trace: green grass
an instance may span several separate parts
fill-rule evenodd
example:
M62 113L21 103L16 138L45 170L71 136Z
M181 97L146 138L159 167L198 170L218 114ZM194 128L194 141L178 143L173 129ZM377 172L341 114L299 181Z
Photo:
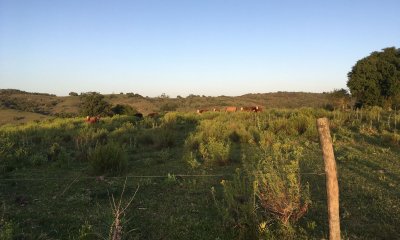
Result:
M131 97L126 94L106 94L104 99L113 105L122 104L130 105L142 113L146 115L153 112L163 112L166 106L171 106L181 112L196 112L197 109L206 109L211 110L214 108L224 110L226 106L260 106L265 109L273 107L278 108L320 107L330 102L328 94L295 92L279 92L277 93L248 94L234 97L224 96L213 97L207 96L197 96L195 95L184 98L179 98L139 97L141 96ZM47 94L42 94L23 92L16 90L6 90L0 89L0 110L4 115L0 121L0 126L7 123L26 122L30 120L41 120L53 116L69 117L78 116L80 107L80 96L58 96ZM26 117L26 120L14 120L20 117ZM8 110L4 113L2 109Z
M0 156L1 160L0 187L0 228L12 232L15 239L78 239L85 231L107 239L113 219L110 203L111 195L119 200L126 176L128 185L123 197L125 203L132 197L138 185L139 189L123 220L124 239L235 239L239 237L237 229L226 225L216 206L211 191L213 186L219 193L222 189L221 180L232 180L236 168L247 169L249 162L244 157L252 146L265 146L286 139L303 150L299 161L302 183L309 182L311 203L307 213L298 222L293 224L294 235L281 234L278 226L271 222L268 226L273 236L300 239L322 239L328 236L326 205L325 177L314 173L323 173L323 162L315 127L315 118L322 116L329 116L339 174L341 227L343 239L400 239L400 221L400 178L399 145L391 138L395 133L393 113L383 112L379 120L367 112L350 112L330 112L309 108L292 110L272 109L257 115L246 113L210 113L199 115L188 113L172 113L158 120L146 119L140 121L132 117L124 116L103 119L99 125L88 125L80 119L58 119L18 126L0 126ZM118 177L97 178L91 170L88 160L88 151L91 147L108 142L113 142L125 148L128 157L126 171ZM208 142L209 137L230 142L229 161L223 164L211 164L201 156L200 145ZM199 163L195 166L190 165L189 156L195 157ZM207 177L179 175L216 175ZM390 113L392 122L387 123ZM383 133L390 137L382 138Z

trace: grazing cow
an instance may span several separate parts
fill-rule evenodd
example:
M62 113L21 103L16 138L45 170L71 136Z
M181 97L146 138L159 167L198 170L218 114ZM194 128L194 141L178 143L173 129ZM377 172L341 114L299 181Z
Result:
M133 115L135 116L133 117L136 117L140 119L144 118L143 117L143 114L141 113L137 113Z
M93 117L87 116L86 118L86 122L91 123L89 124L93 124L99 122L100 118L99 116L95 116Z
M249 112L253 111L253 107L241 107L241 109L239 110Z
M209 110L202 109L198 109L197 112L197 114L201 114L208 111Z
M260 112L263 110L258 106L254 106L256 107L241 107L241 111L252 112Z
M228 112L236 112L237 111L237 107L229 106L231 107L226 107L225 111Z
M156 118L158 115L158 113L154 112L150 113L146 116L153 118Z
M254 107L253 111L257 113L258 112L262 112L262 108L258 106Z

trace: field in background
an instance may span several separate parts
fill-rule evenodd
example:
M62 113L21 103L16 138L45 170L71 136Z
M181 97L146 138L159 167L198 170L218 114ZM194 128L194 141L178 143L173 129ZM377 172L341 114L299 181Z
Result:
M330 119L339 176L342 235L344 239L400 239L400 189L400 155L399 114L376 108L367 111L331 112L319 109L304 108L300 109L270 109L259 114L247 113L207 113L200 115L189 113L171 112L157 119L149 118L139 119L127 116L117 116L103 119L99 124L89 125L78 118L55 119L37 123L32 122L21 126L0 126L1 177L0 182L1 226L18 238L31 239L78 239L83 236L97 239L101 236L107 238L113 221L110 203L111 195L119 200L127 176L127 188L122 197L125 203L132 197L138 185L139 189L123 220L124 239L245 239L246 225L237 225L246 214L240 206L246 206L248 199L245 195L237 197L238 212L234 220L221 214L213 197L212 188L217 192L216 199L222 203L224 185L233 179L238 168L250 176L252 167L258 158L251 157L255 151L277 149L286 157L294 156L299 165L298 173L303 186L309 185L311 203L307 212L298 222L294 222L291 230L280 228L274 218L257 223L269 230L265 233L278 238L299 239L316 239L327 238L328 233L323 165L315 123L316 118L326 116ZM107 166L107 162L101 162L107 151L114 153L123 151L126 155L117 162L123 169L114 168L115 164ZM97 146L105 146L106 152L97 151Z
M104 99L113 105L120 104L124 104L132 106L138 111L144 114L155 112L175 111L186 112L194 112L198 109L206 109L211 110L214 108L223 109L227 106L260 106L264 108L288 108L311 107L321 107L329 103L328 94L315 93L289 92L280 92L276 93L248 94L242 96L232 97L225 96L211 97L193 95L183 98L170 98L166 96L153 98L145 97L135 94L106 94ZM74 96L58 97L54 95L37 93L30 93L17 90L0 90L0 110L19 110L17 111L8 111L6 116L0 122L0 124L8 123L18 123L27 121L14 121L14 117L18 118L22 114L26 114L28 120L35 120L39 118L30 118L33 113L42 115L46 120L49 116L66 117L78 116L80 106L80 96Z
M16 124L21 124L26 123L32 121L41 121L51 118L53 117L37 113L27 112L18 110L10 109L0 109L0 125L9 124L7 123Z

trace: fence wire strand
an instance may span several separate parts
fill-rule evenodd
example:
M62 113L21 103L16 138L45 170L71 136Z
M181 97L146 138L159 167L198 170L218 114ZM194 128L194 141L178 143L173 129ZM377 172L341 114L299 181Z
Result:
M54 177L32 178L0 178L0 181L34 181L57 180L73 180L75 181L81 179L91 179L95 180L114 179L125 179L125 178L129 179L129 178L133 179L148 178L159 178L157 179L172 177L170 176L181 178L193 178L197 177L202 178L228 177L233 177L233 174L178 174L168 173L170 174L162 175L139 175L117 176L89 176L67 177ZM324 173L306 172L304 173L300 173L300 175L319 175L321 176L326 174Z

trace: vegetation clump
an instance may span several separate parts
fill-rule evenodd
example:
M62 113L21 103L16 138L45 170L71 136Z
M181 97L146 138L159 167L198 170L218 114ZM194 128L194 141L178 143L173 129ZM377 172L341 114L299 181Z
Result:
M94 148L89 149L88 154L88 161L92 169L94 174L99 175L118 175L126 171L127 165L127 156L125 150L120 146L116 143L110 142L103 145L98 143Z
M383 49L381 52L375 51L368 56L358 61L348 74L348 80L347 84L352 94L357 100L357 106L370 106L393 107L400 107L400 49L393 47Z

